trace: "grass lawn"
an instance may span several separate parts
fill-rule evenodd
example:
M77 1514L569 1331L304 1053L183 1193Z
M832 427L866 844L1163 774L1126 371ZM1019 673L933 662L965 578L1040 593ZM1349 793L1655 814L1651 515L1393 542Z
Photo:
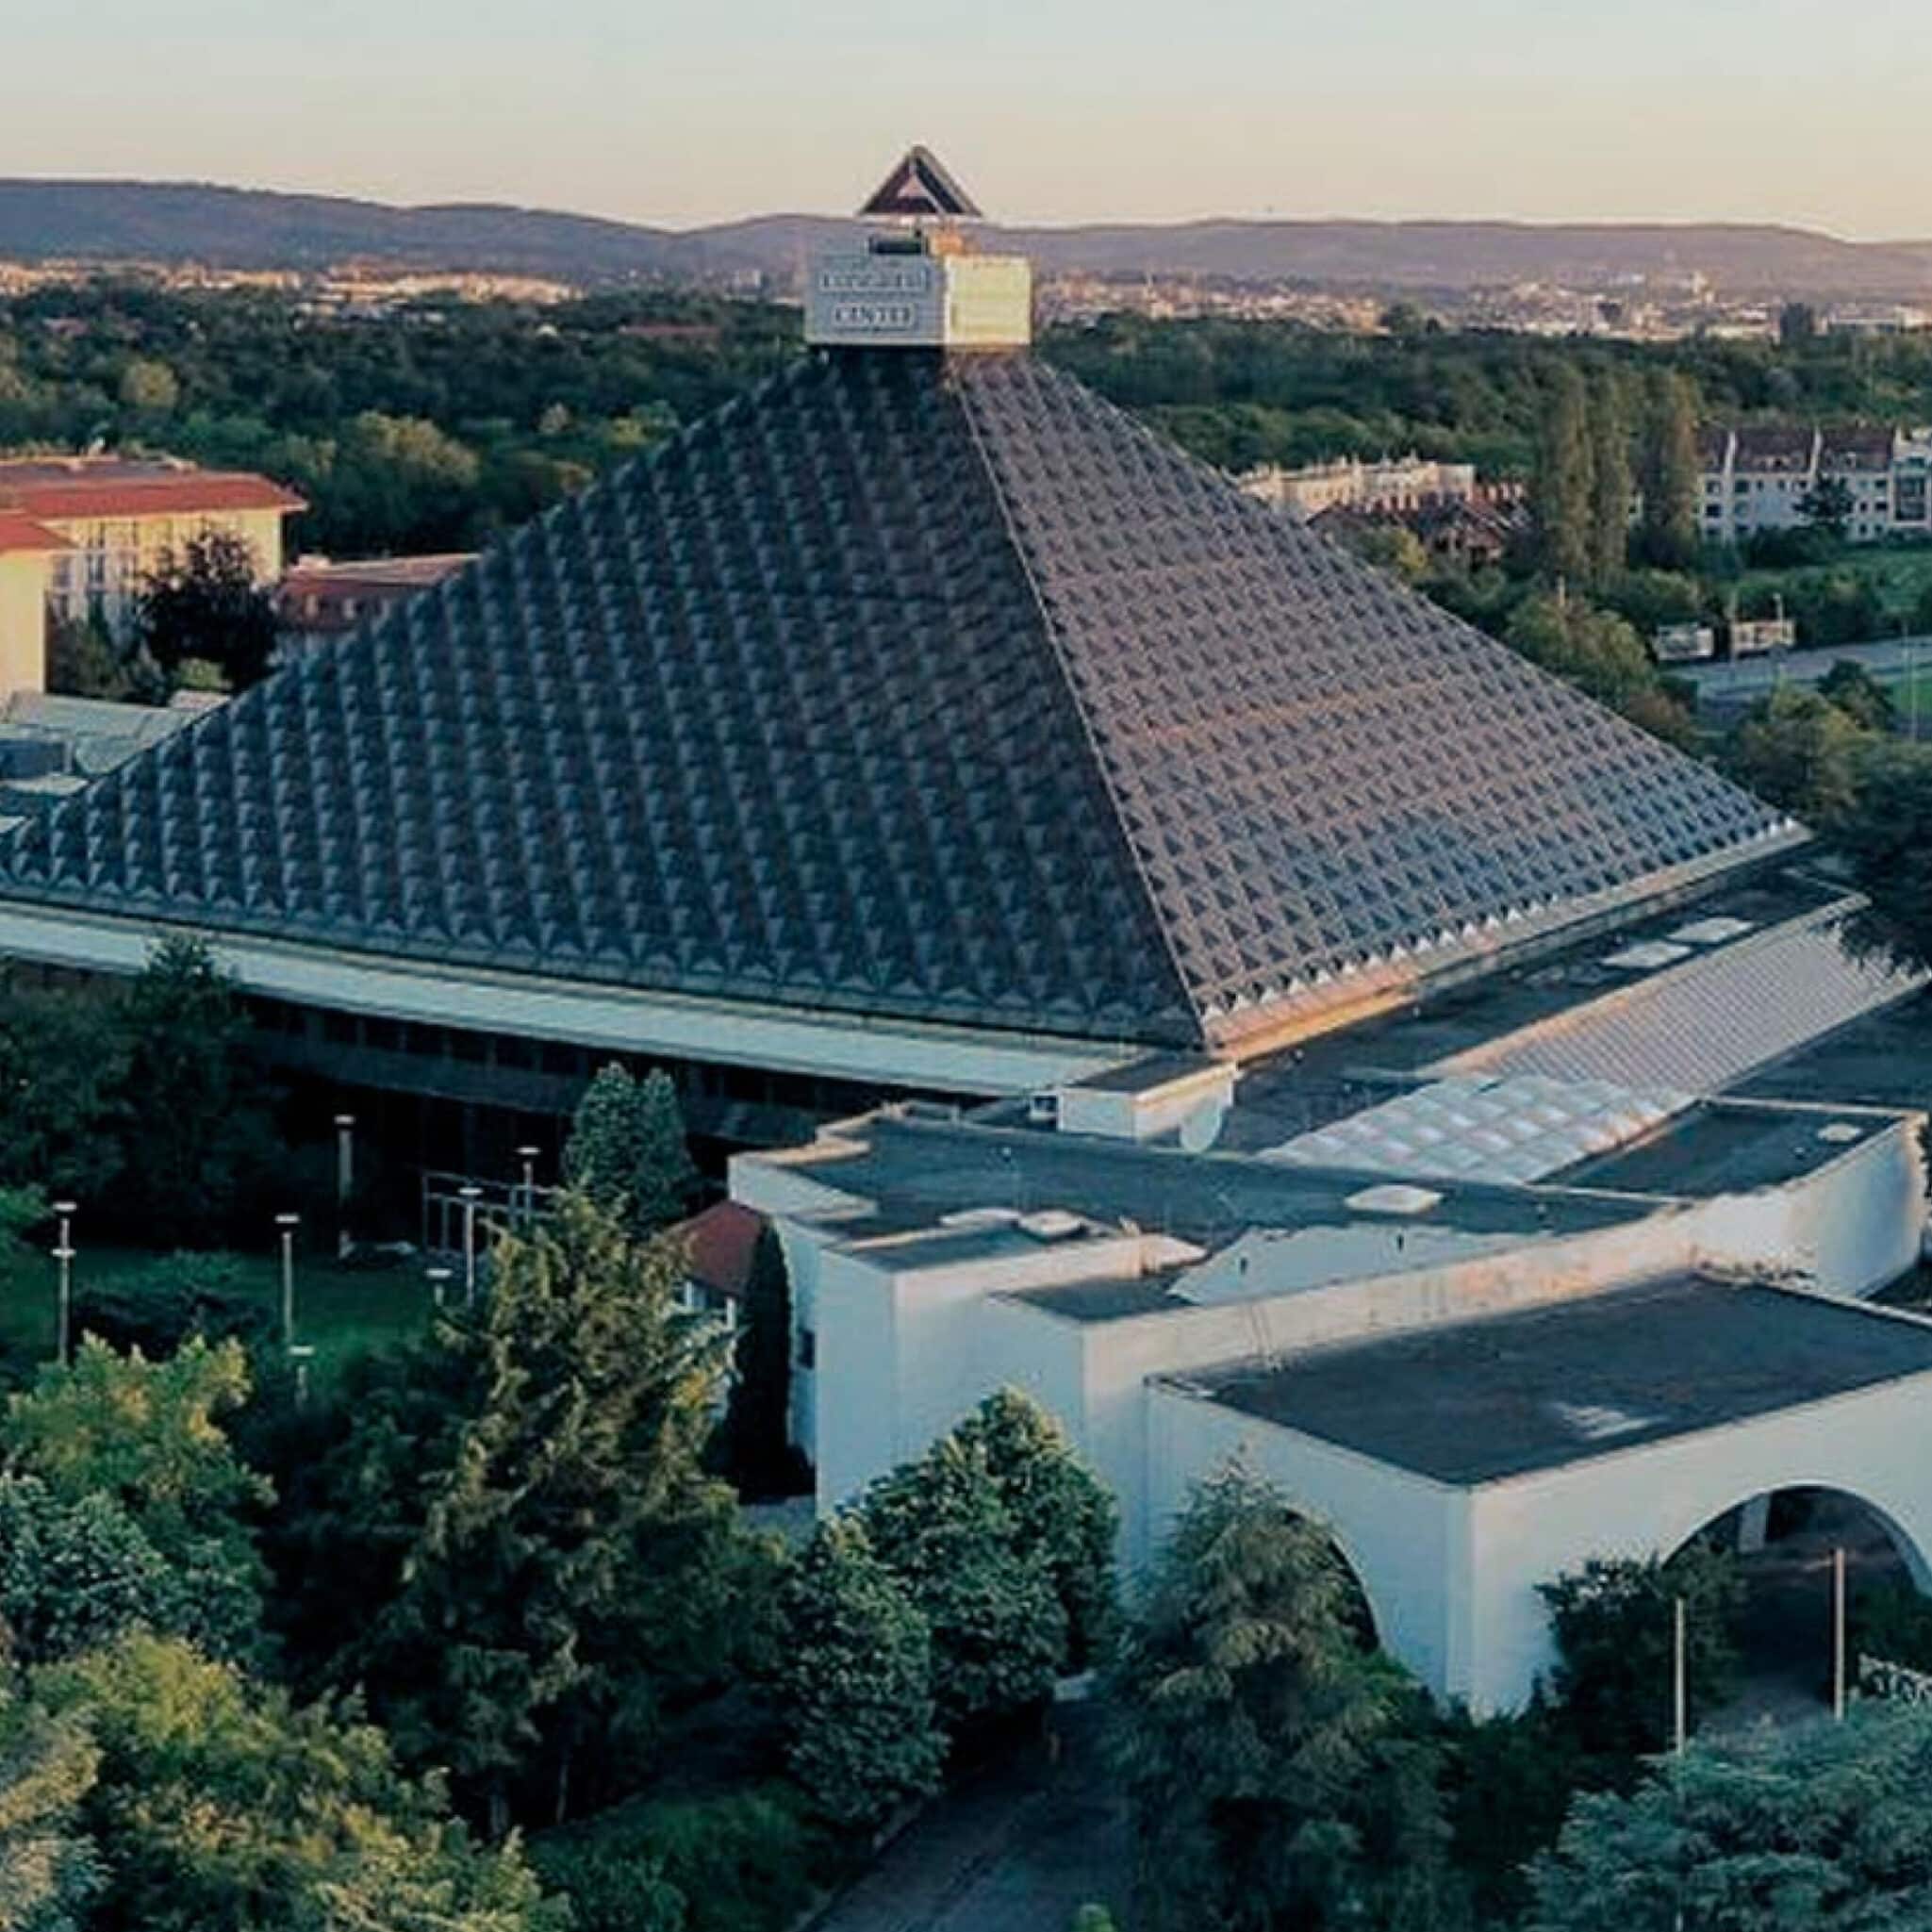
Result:
M343 1268L331 1260L297 1252L295 1277L298 1340L317 1346L316 1372L325 1376L357 1350L405 1335L420 1329L429 1306L430 1291L420 1267L408 1263L381 1270ZM50 1256L30 1250L0 1258L0 1349L20 1359L53 1358L56 1346L58 1267ZM150 1250L106 1247L91 1249L79 1239L74 1277L76 1294L91 1282L105 1284L140 1274L164 1257ZM280 1318L280 1269L274 1254L241 1255L245 1288L272 1318Z
M1746 570L1732 586L1742 597L1757 590L1789 592L1793 582L1815 576L1822 571L1847 570L1869 577L1893 619L1910 619L1922 592L1932 584L1932 546L1922 546L1868 549L1850 547L1830 564Z

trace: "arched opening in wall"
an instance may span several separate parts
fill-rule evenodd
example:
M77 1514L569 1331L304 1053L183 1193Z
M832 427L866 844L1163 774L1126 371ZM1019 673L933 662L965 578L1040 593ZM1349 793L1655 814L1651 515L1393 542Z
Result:
M1331 1534L1328 1539L1329 1551L1335 1563L1344 1586L1343 1618L1360 1648L1366 1653L1380 1648L1379 1632L1371 1601L1355 1565L1341 1544Z
M1724 1552L1734 1561L1742 1591L1729 1633L1737 1660L1735 1689L1710 1722L1720 1727L1810 1717L1831 1701L1835 1648L1835 1570L1837 1552L1843 1551L1846 1580L1848 1689L1855 1681L1860 1648L1900 1662L1932 1665L1932 1600L1921 1597L1922 1556L1882 1511L1846 1491L1801 1484L1763 1493L1727 1510L1688 1540Z

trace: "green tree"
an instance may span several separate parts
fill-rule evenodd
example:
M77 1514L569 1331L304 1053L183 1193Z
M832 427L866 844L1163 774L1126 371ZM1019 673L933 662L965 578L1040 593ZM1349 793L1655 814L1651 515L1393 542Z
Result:
M930 1627L933 1656L933 1692L941 1721L948 1732L1021 1709L1048 1696L1067 1647L1065 1617L1044 1553L1023 1548L1019 1527L1002 1500L983 1449L949 1436L875 1483L865 1498L862 1516L876 1553L900 1579Z
M1694 394L1688 380L1676 371L1653 371L1646 385L1645 414L1640 480L1643 507L1638 541L1645 561L1668 570L1684 570L1695 566L1700 552L1699 492L1702 469L1697 447Z
M1764 800L1818 826L1831 826L1849 814L1858 802L1863 761L1872 742L1870 734L1819 692L1783 685L1757 702L1731 733L1725 751L1727 767L1737 781Z
M1588 579L1597 588L1610 584L1626 568L1634 485L1630 459L1630 436L1621 382L1611 373L1598 380L1588 403L1588 422L1591 451Z
M1820 480L1800 501L1799 511L1806 522L1813 529L1840 540L1843 539L1855 507L1853 494L1848 484L1841 478L1826 477Z
M49 618L46 646L46 679L48 691L59 694L123 702L138 697L138 679L102 617L95 613L85 619Z
M744 1308L735 1341L735 1371L724 1429L731 1477L742 1494L751 1497L778 1496L799 1488L800 1459L790 1438L790 1369L793 1337L790 1286L783 1247L774 1230L768 1226L759 1232L746 1283Z
M1 1436L9 1473L36 1477L54 1499L74 1505L101 1496L118 1504L174 1571L182 1593L176 1619L198 1642L220 1653L244 1655L256 1641L264 1574L249 1526L252 1515L273 1498L269 1484L241 1462L221 1421L246 1402L251 1385L244 1354L232 1341L214 1347L195 1337L169 1361L150 1363L137 1353L123 1358L95 1339L83 1342L71 1367L44 1367L32 1390L11 1396Z
M1817 687L1821 695L1865 731L1889 734L1896 725L1895 706L1891 692L1857 660L1843 659L1835 663Z
M1530 488L1530 505L1539 566L1548 578L1584 583L1592 576L1594 478L1588 389L1575 366L1565 363L1553 370L1544 390Z
M1408 527L1396 522L1374 522L1351 528L1346 537L1350 548L1367 561L1400 577L1406 584L1419 584L1430 571L1430 557L1420 538Z
M490 1295L470 1322L448 1327L448 1346L462 1355L478 1400L450 1435L445 1464L426 1472L428 1501L421 1531L404 1562L400 1595L377 1615L364 1661L372 1693L407 1759L448 1763L501 1836L520 1790L547 1786L546 1810L560 1820L573 1802L573 1777L591 1791L648 1742L665 1692L705 1680L731 1653L733 1602L748 1563L729 1490L702 1475L700 1460L721 1381L726 1340L715 1324L681 1312L682 1262L672 1244L634 1245L615 1218L583 1195L570 1192L530 1238L499 1244Z
M59 1498L35 1477L0 1476L0 1613L16 1660L30 1664L57 1661L110 1643L136 1626L160 1631L186 1631L195 1621L179 1576L118 1500L104 1493Z
M1062 1669L1078 1672L1101 1660L1114 1635L1118 1608L1114 1555L1119 1517L1112 1494L1076 1456L1058 1423L1028 1396L1007 1388L985 1399L954 1433L966 1447L982 1455L1000 1499L1014 1522L1020 1555L1042 1560L1050 1576L1065 1619L1067 1647Z
M1691 1543L1671 1560L1592 1560L1581 1570L1542 1586L1560 1658L1552 1684L1567 1723L1584 1752L1633 1767L1641 1757L1661 1750L1669 1741L1676 1601L1685 1606L1687 1686L1692 1717L1721 1704L1734 1690L1738 1662L1736 1625L1743 1601L1743 1584L1733 1557L1702 1541Z
M232 1222L271 1135L254 1066L245 1050L250 1027L233 982L200 939L173 936L159 941L122 1003L121 1027L130 1045L123 1090L127 1098L124 1175L117 1200L142 1239L154 1246L206 1247Z
M1137 1888L1150 1932L1272 1932L1279 1927L1436 1925L1445 1922L1444 1828L1433 1783L1433 1755L1421 1738L1420 1696L1389 1660L1362 1648L1350 1626L1348 1580L1325 1533L1294 1514L1280 1492L1235 1466L1197 1487L1154 1570L1144 1604L1130 1623L1114 1687L1120 1715L1116 1750L1133 1825Z
M1624 709L1638 696L1657 689L1657 674L1647 650L1629 623L1575 596L1537 594L1524 600L1510 616L1505 640L1524 656L1614 708Z
M179 383L168 363L152 358L137 356L129 359L122 371L118 386L120 399L124 407L140 415L153 416L167 415L173 411L179 400Z
M634 1234L646 1235L670 1225L683 1215L693 1195L696 1178L687 1148L674 1082L660 1069L653 1069L640 1083L619 1063L610 1063L596 1075L578 1106L562 1161L566 1180L609 1211L619 1213Z
M9 1685L0 1688L0 1932L77 1932L92 1922L90 1908L101 1887L100 1866L92 1844L77 1830L78 1810L94 1783L99 1759L83 1722L52 1716L22 1699Z
M1923 1711L1856 1708L1844 1723L1767 1726L1712 1746L1694 1742L1682 1757L1660 1762L1630 1795L1598 1794L1577 1798L1556 1849L1536 1860L1528 1932L1838 1932L1932 1924L1932 1811L1923 1801L1932 1764L1932 1721Z
M1855 943L1883 951L1907 966L1932 966L1932 751L1915 745L1880 743L1874 746L1864 761L1855 804L1833 825L1834 841L1849 860L1855 881L1870 903L1852 928Z
M8 989L0 999L0 1180L8 1184L39 1184L53 1197L72 1197L88 1205L99 1199L123 1169L122 1132L128 1115L124 1085L129 1046L116 1008L99 998Z
M230 690L243 690L267 675L278 637L278 623L271 593L259 583L260 563L246 539L232 531L210 529L190 537L178 552L166 552L140 586L135 609L135 638L165 673L175 674L190 660L205 661L217 667Z
M842 1825L871 1827L907 1799L936 1790L946 1746L934 1716L931 1630L904 1589L874 1553L863 1525L854 1515L823 1521L794 1567L784 1595L784 1639L777 1686L788 1765L796 1780L829 1819Z
M301 1709L181 1643L135 1633L113 1647L35 1674L35 1697L57 1720L84 1721L101 1751L100 1775L83 1810L103 1849L107 1877L104 1922L153 1932L564 1932L568 1915L543 1897L517 1845L483 1852L449 1818L440 1787L401 1775L378 1729L319 1706Z

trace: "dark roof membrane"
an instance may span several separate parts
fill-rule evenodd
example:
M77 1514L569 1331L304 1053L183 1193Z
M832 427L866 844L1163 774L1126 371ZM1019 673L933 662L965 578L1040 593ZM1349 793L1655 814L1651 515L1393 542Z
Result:
M1675 868L1738 859L1782 822L1756 801L1345 553L1262 508L1076 384L1024 355L898 350L821 354L504 540L471 568L273 678L17 833L2 855L5 895L371 952L737 999L1158 1046L1220 1044L1343 977L1424 947L1429 965L1486 920L1653 884Z

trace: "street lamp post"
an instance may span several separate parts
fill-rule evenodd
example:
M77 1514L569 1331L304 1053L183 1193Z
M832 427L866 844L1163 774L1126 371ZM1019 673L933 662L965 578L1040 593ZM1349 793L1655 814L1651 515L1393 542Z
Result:
M426 1269L426 1278L431 1287L434 1307L440 1309L445 1305L447 1286L452 1278L453 1271L446 1266L438 1265Z
M295 1382L294 1386L295 1401L298 1408L305 1407L309 1387L310 1365L316 1354L314 1345L290 1346L288 1353L294 1369Z
M342 1113L334 1117L338 1139L337 1155L338 1259L348 1259L352 1247L349 1215L354 1176L354 1153L353 1143L355 1119L352 1114Z
M275 1224L280 1233L282 1290L281 1329L285 1349L293 1351L295 1331L294 1238L301 1215L293 1212L286 1212L275 1215Z
M75 1253L72 1240L72 1220L78 1205L69 1198L52 1204L58 1218L58 1241L54 1252L58 1267L58 1361L62 1367L68 1365L71 1356L72 1296L72 1267Z
M463 1202L463 1238L465 1297L465 1308L473 1308L476 1295L476 1214L482 1189L473 1182L459 1188L459 1197Z
M522 1145L516 1149L522 1170L523 1213L526 1220L534 1219L535 1209L536 1164L541 1149L534 1145Z

